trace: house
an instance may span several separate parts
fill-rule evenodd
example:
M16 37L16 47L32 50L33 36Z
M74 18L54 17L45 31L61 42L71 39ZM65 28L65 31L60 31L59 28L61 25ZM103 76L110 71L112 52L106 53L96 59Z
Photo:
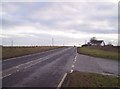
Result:
M89 43L89 45L100 46L105 46L105 44L104 40L91 40Z

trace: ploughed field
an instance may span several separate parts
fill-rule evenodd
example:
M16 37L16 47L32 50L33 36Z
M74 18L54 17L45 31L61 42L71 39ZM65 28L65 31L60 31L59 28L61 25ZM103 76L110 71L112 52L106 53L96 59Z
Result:
M42 52L54 49L63 47L61 46L12 46L14 47L10 46L3 46L2 49L2 59L6 59L15 57L22 56L35 53Z

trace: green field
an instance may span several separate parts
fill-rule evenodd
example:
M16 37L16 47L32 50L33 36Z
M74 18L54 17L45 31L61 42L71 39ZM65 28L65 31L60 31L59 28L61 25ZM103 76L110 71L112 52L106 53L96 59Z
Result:
M15 47L2 47L2 59L5 59L15 57L21 56L34 53L41 52L53 49L60 48L60 46L17 46ZM62 46L61 45L61 47L62 47Z
M114 76L103 75L94 73L88 73L75 71L73 73L69 73L65 79L65 80L62 85L62 87L120 87L119 83L118 85L118 79L119 81L120 77L119 78Z
M118 52L111 51L103 50L95 48L87 47L81 47L77 49L78 53L92 56L96 57L105 58L112 59L116 59L117 61L118 57Z

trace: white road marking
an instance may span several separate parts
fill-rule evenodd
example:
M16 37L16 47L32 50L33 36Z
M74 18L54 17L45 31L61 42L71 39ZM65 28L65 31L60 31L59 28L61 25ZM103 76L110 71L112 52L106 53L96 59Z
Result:
M74 60L74 64L76 62L77 58L77 50L76 53Z
M5 76L0 78L1 79L9 76L13 74L9 74Z
M72 65L72 68L74 68L74 65Z
M17 70L18 73L20 70Z
M20 71L20 67L26 65L26 64L29 64L29 66L24 67L24 69L28 68L43 61L45 61L45 60L42 60L35 63L34 64L30 64L31 63L35 61L31 61L23 64L21 64L12 68L17 68L16 72L19 72ZM8 74L2 77L2 78L8 77L8 76L12 75L14 73ZM47 59L46 59L47 60Z
M73 69L71 69L70 73L74 72L73 71Z
M60 88L62 85L67 75L67 73L65 73L62 79L59 84L58 83L57 89L61 89Z
M74 61L70 72L71 74L73 72L73 68L76 67L74 65L76 61L77 57L77 49L76 52L75 57L73 61Z
M76 61L77 60L74 60L74 65Z
M76 60L77 56L77 54L75 57Z
M16 66L16 68L19 68L19 66Z
M18 69L14 72L15 73L15 72L19 72L21 69L25 69L37 64L48 59L51 57L55 56L56 55L66 51L67 50L71 48L68 48L56 53L49 55L46 57L45 58L43 57L43 58L36 59L37 60L29 61L30 62L24 63L24 64L20 64L20 65L11 68L10 69ZM1 78L4 78L7 77L13 74L13 73L10 74L7 74ZM26 56L29 56L29 55L26 55ZM42 61L41 59L43 59ZM44 58L44 59L43 58ZM8 69L9 70L9 69ZM3 72L4 72L4 71Z

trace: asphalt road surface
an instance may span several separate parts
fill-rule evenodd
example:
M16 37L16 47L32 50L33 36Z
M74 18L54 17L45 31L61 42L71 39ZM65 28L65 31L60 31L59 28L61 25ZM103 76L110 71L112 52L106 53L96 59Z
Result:
M61 48L50 51L45 52L41 53L34 54L26 56L16 58L5 60L7 61L3 61L3 71L2 78L1 78L3 83L2 84L3 87L57 87L59 84L62 78L66 72L70 72L71 68L71 66L76 55L76 48L74 47L69 47L67 48Z
M97 73L105 75L119 76L120 74L118 70L119 67L118 66L119 62L118 64L118 61L110 59L106 59L93 57L80 54L77 54L77 56L76 60L77 60L75 64L73 65L75 65L74 70L80 71L83 72L85 72Z
M104 74L111 75L118 75L118 62L113 60L97 58L79 54L77 54L76 49L76 47L69 47L67 48L62 48L51 50L46 52L38 53L30 55L14 58L3 61L2 68L3 66L3 73L1 78L3 83L2 84L3 87L57 87L61 84L62 80L66 73L73 72L73 70L76 71L74 70L85 72L91 72Z

